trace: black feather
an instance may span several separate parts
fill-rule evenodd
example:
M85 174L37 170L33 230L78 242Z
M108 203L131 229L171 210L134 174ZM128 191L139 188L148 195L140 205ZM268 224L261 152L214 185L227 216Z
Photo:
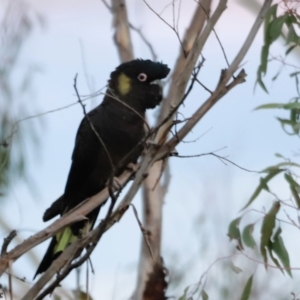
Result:
M137 59L120 65L111 74L107 91L102 103L83 118L77 133L71 166L65 189L64 194L53 203L44 213L43 220L47 221L58 215L62 215L73 208L86 199L94 195L103 189L110 178L121 174L130 162L136 162L144 146L137 146L144 137L145 113L146 109L153 108L162 101L162 91L159 85L150 83L155 80L165 78L170 70L167 65L149 60ZM54 251L58 242L56 235L52 240L48 249L37 271L35 276L47 270L54 259L58 257L60 253ZM129 90L125 93L120 90L119 79L122 74L128 77ZM99 212L100 206L87 215L89 222L93 227ZM71 225L71 229L74 235L78 235L83 227L86 220ZM148 79L142 83L137 77L142 73L146 74Z

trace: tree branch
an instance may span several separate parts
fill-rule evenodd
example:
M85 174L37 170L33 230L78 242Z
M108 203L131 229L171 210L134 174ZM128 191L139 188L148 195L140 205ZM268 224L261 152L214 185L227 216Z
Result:
M184 95L186 87L192 73L193 69L206 41L216 23L225 9L227 1L225 0L221 0L211 18L207 21L206 25L199 36L195 39L193 35L187 32L188 37L194 40L192 48L191 48L187 57L181 54L178 59L176 64L175 69L172 75L172 82L170 88L169 93L166 99L163 110L161 112L159 119L162 120L171 112L172 112L174 107L180 102ZM164 143L166 139L165 132L166 132L166 128L170 128L173 118L170 118L168 122L161 127L156 137L156 141L160 144ZM206 19L206 15L202 8L206 2L206 5L210 4L210 1L203 1L202 7L200 4L193 18L201 17ZM207 12L209 11L209 7L205 7ZM204 26L204 21L200 25Z
M164 170L165 166L162 161L154 163L150 171L149 175L145 180L143 192L143 214L144 226L149 234L150 243L153 254L153 256L149 252L147 244L142 240L141 254L139 260L139 267L136 288L133 295L134 300L144 299L145 292L154 289L151 279L153 276L158 277L154 269L163 269L161 262L161 246L162 224L162 209L166 186L162 186L160 179L161 175ZM176 92L172 93L176 87L174 79L184 66L185 60L196 39L203 27L206 17L200 4L195 12L189 28L186 32L182 44L176 29L169 25L176 33L181 44L179 57L174 71L172 75L172 80L169 94L166 99L162 102L159 116L157 120L157 125L153 132L156 132L157 128L162 134L166 138L173 121L173 114L183 102L192 88L195 80L193 80L187 92L181 95L177 103L170 107L170 103L173 101L173 97ZM210 1L203 1L208 12L210 8ZM195 78L200 70L201 64L195 69ZM161 291L162 295L165 292Z
M266 0L243 45L230 66L227 70L222 71L221 77L217 86L213 93L178 132L176 136L171 139L168 143L163 146L159 154L163 157L172 151L175 147L201 119L219 99L220 99L231 89L238 84L245 81L246 74L244 70L241 70L238 76L230 84L226 85L228 81L237 69L240 63L249 49L260 27L273 0ZM207 25L202 34L196 42L194 48L202 47L202 40L205 40L208 35L208 31L211 31L211 26L216 21L218 17L225 8L224 3L227 1L220 1L218 6L214 14L210 20L212 24L207 24ZM181 86L185 85L182 78L177 84ZM192 61L191 55L186 59ZM204 34L206 28L208 28L206 34Z
M245 81L246 74L244 70L241 71L234 81L230 85L226 86L219 86L213 93L198 109L187 121L185 125L177 132L176 136L172 137L166 144L162 146L155 159L156 160L164 157L170 153L190 131L194 127L219 99L220 99L231 89L238 84ZM225 72L222 72L221 76L222 78L222 74Z
M6 238L4 238L4 241L2 246L1 253L0 257L3 257L7 252L7 248L9 244L14 238L17 234L16 230L12 230Z
M132 44L129 30L129 26L127 14L125 0L112 0L112 10L114 18L113 25L115 28L114 40L116 44L118 51L121 62L126 62L132 60L134 57Z
M60 230L76 222L86 219L86 215L94 209L104 203L109 196L108 186L107 187L94 196L80 204L72 210L51 224L49 226L30 237L10 251L2 256L0 260L0 276L4 273L8 266L8 262L10 261L14 262L21 256L28 251L37 245L56 234ZM128 182L134 173L134 171L125 170L119 178L120 183L123 187Z

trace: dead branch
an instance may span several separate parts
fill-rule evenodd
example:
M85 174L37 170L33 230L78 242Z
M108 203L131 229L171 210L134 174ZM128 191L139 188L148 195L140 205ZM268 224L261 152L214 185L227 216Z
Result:
M185 125L177 132L176 136L172 137L165 145L163 145L156 158L156 159L164 157L174 149L178 144L190 131L201 119L213 106L216 102L220 99L231 89L238 84L245 81L246 74L244 70L241 71L234 81L230 85L217 88L213 93L200 107L187 121ZM221 75L222 78L223 71Z
M7 252L7 248L9 244L14 238L17 234L16 230L12 230L6 238L4 238L4 241L2 246L1 253L0 257L3 257Z
M155 11L149 3L145 0L142 0L149 9L151 11L166 25L175 33L183 51L184 52L185 52L184 49L183 44L180 37L177 27L175 24L175 16L174 5L174 1L172 2L173 10L173 23L172 25L167 22L160 14Z
M203 0L195 12L191 22L184 36L183 41L184 53L182 52L180 47L180 52L176 64L173 69L172 77L172 81L169 94L166 98L162 105L159 116L158 121L164 120L169 113L171 109L171 103L173 100L172 95L176 93L170 91L175 88L175 84L173 82L175 78L177 78L183 69L185 64L186 58L183 53L189 54L196 40L203 28L206 19L206 15L202 8L204 8L209 15L209 13L211 4L211 0Z
M128 19L127 14L126 5L124 0L112 0L112 9L114 18L113 25L115 29L114 40L116 44L118 51L121 62L126 62L132 60L134 57L132 44L130 36Z
M106 225L105 230L106 231L122 218L122 217L130 204L132 199L135 195L139 189L144 180L148 175L152 164L155 153L157 151L155 145L153 145L148 151L141 162L141 165L136 174L135 177L134 181L131 186L126 195L112 214L108 221Z
M140 220L138 216L138 213L134 205L132 203L131 206L133 209L134 214L139 226L144 238L145 242L146 243L150 254L153 260L154 260L153 251L152 251L148 236L149 235L147 231L143 226L141 221Z
M78 105L78 101L77 101L64 106L63 106L53 109L43 112L33 115L28 116L20 119L13 124L12 128L12 132L5 138L0 142L0 146L6 147L10 146L8 141L19 131L17 129L19 124L25 121L43 116L51 113L55 113L59 111L67 109L75 105ZM92 94L88 95L83 95L84 99L80 100L83 102L95 97L102 95L106 95L100 91L107 87L105 86L98 91Z
M196 39L189 33L189 37L194 40L193 45L187 57L181 54L178 59L172 76L172 80L169 92L160 115L159 118L160 121L166 118L167 115L171 112L173 112L173 110L181 100L183 98L186 88L194 67L206 41L216 23L225 9L227 1L221 0L219 4L211 18L207 21L206 25L202 31L201 27L201 33ZM170 127L172 122L173 118L170 118L160 129L156 137L156 141L160 144L164 143L167 137L165 134L166 132L166 128ZM206 15L203 11L202 7L199 5L200 8L197 9L198 15L196 13L193 18L199 17L206 19ZM210 1L204 1L207 5L210 4ZM208 12L210 7L205 7ZM200 24L203 27L204 22Z
M213 93L193 115L179 131L175 137L174 137L162 147L166 149L160 153L161 157L164 157L163 153L167 154L176 147L176 146L212 107L216 102L220 99L231 89L238 84L245 81L246 74L244 70L241 70L237 77L233 80L230 84L226 85L229 80L233 75L235 73L250 47L260 27L271 4L273 0L266 0L263 5L260 12L249 33L243 45L228 69L223 71L220 78L218 85ZM195 48L201 47L202 42L199 41L204 33L205 28L202 35L199 38L198 42L195 43ZM219 7L220 3L224 3L221 1L213 16L215 15L218 8L221 12L225 7ZM184 85L183 78L177 83L179 87L180 86ZM190 56L186 59L191 61ZM208 22L208 23L214 18L212 17Z
M149 49L150 52L152 56L152 60L155 61L157 61L157 55L152 45L145 36L142 31L141 28L138 28L133 25L130 22L129 24L130 28L135 31L136 31L138 35L139 35L141 39Z
M157 59L157 55L152 45L145 36L142 31L141 28L138 28L131 23L127 19L127 11L126 13L126 21L129 26L129 28L137 32L141 39L146 45L149 49L150 52L152 56L153 61L156 61ZM106 7L112 14L117 13L117 10L113 11L113 10L108 4L105 0L102 0L103 3ZM122 47L118 47L120 46L117 42L116 44L119 54L122 50ZM120 60L123 62L127 61L122 59L126 58L125 55L123 56L120 55ZM129 31L128 29L126 33L127 34L127 38L129 38L131 42ZM133 52L132 54L132 60L133 58Z
M68 247L63 252L59 257L59 258L54 261L50 267L38 280L30 290L26 293L22 299L23 300L30 300L35 299L35 298L42 289L51 279L59 269L68 262L69 258L74 256L79 248L78 247L78 242L74 242L76 243L73 243Z
M26 300L33 299L44 287L51 279L55 273L58 273L56 279L47 287L40 294L35 300L42 300L47 295L53 292L54 290L60 283L73 269L78 267L82 265L88 259L95 248L105 230L105 226L111 214L114 207L116 198L112 196L110 205L105 218L97 227L84 235L85 236L80 237L67 248L65 248L69 251L64 251L51 265L49 269L44 273L38 281L28 292L22 300ZM76 262L73 262L82 252L85 247L86 253L79 258ZM112 188L109 187L109 193ZM57 272L62 271L59 273Z
M28 251L37 245L56 234L60 230L78 221L85 220L85 216L94 209L104 203L109 196L108 186L106 188L94 196L79 205L65 215L55 221L47 227L30 237L2 256L0 260L0 276L4 273L8 266L8 262L10 261L14 262L21 256ZM119 178L120 184L123 186L129 181L133 174L133 171L125 170Z
M175 154L177 155L172 155L172 157L183 158L193 158L205 156L213 156L217 158L221 161L227 165L225 162L226 162L233 165L238 168L242 170L247 172L259 174L263 172L259 171L257 171L248 169L241 166L234 162L223 156L218 155L214 152L206 152L208 153L204 153L192 155L181 155Z
M139 267L136 288L133 295L133 300L138 300L143 299L146 291L153 289L150 278L154 271L156 266L161 266L161 244L162 222L162 209L165 192L167 187L161 185L160 178L165 167L162 160L153 164L148 177L145 180L143 192L143 214L144 226L149 234L152 252L153 250L154 260L150 254L146 243L142 240L141 252L139 260ZM172 75L172 80L169 94L166 99L162 102L159 116L157 120L157 129L158 127L166 138L172 125L173 113L170 113L170 104L173 100L174 79L177 73L181 72L184 65L185 59L202 29L206 18L202 8L199 5L195 12L189 28L186 32L180 48L180 54L174 71ZM193 80L187 92L182 94L179 101L172 108L172 112L175 112L189 93L193 86L195 80ZM209 12L211 0L204 0L204 6ZM174 26L173 30L178 34L178 30ZM166 122L165 126L161 129L161 125ZM195 79L197 75L197 71L195 71ZM181 40L178 35L179 42ZM199 66L198 72L201 70Z
M106 154L110 164L111 169L112 169L114 173L114 167L111 156L104 142L99 134L95 128L88 115L86 112L85 106L82 101L77 88L77 78L78 74L76 74L74 78L74 82L73 87L75 91L78 101L82 108L84 116L88 120L90 127L96 136L98 140L102 146Z

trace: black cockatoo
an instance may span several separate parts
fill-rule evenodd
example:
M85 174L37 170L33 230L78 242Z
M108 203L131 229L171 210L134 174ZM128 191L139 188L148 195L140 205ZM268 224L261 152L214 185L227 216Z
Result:
M145 111L158 105L162 99L162 87L154 81L165 78L170 70L167 65L149 60L136 59L122 64L111 73L106 93L102 103L84 117L78 129L72 158L72 162L65 189L64 194L49 207L43 216L43 220L47 221L56 216L64 214L86 199L101 191L106 185L111 176L119 176L130 162L136 162L144 147L140 142L145 136ZM87 215L88 221L81 221L59 232L54 236L44 257L37 270L36 275L47 270L51 264L59 255L80 233L87 224L89 229L93 227L99 212L100 206Z

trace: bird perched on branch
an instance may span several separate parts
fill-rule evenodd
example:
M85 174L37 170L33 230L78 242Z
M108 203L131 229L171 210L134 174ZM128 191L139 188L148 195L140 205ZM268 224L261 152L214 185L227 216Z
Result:
M154 81L167 77L170 70L167 65L149 60L137 59L120 65L111 73L107 91L102 103L97 107L85 115L78 129L72 158L72 162L65 189L64 194L47 209L42 220L47 221L58 215L62 215L69 211L83 201L101 191L112 177L120 175L129 163L136 162L143 149L142 141L145 136L145 110L155 108L162 100L162 87ZM99 212L100 206L87 215L87 221L80 221L58 232L53 238L44 257L37 270L35 276L47 270L51 264L70 243L85 230L93 227Z

